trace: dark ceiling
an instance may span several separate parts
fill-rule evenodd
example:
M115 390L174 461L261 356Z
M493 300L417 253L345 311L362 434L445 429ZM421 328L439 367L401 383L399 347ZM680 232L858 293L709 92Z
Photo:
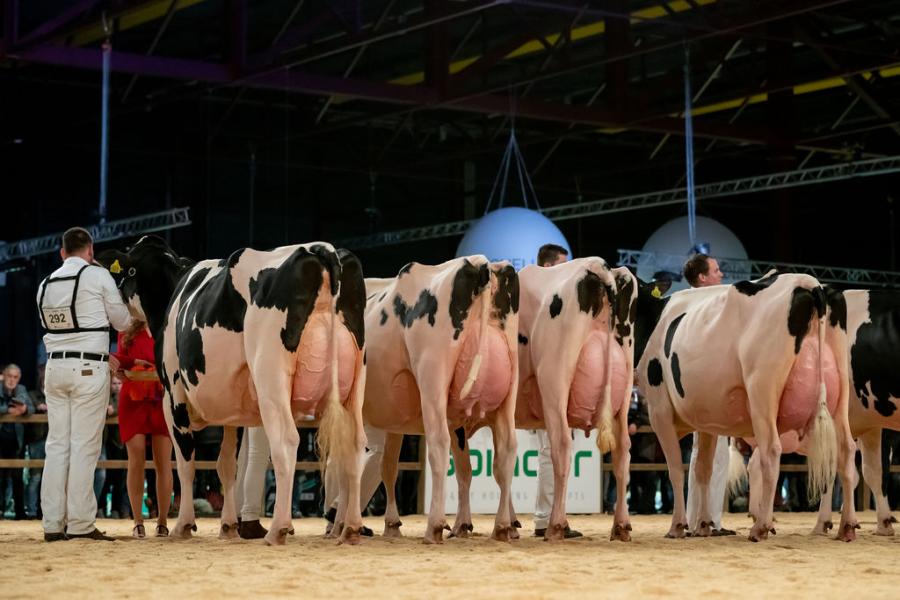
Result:
M11 240L58 231L71 224L95 221L99 183L101 48L107 37L111 45L109 217L125 217L173 206L191 206L194 226L171 235L180 252L194 256L223 254L242 245L264 246L342 237L475 217L482 213L513 123L543 207L683 186L685 172L683 72L689 50L697 183L900 153L900 3L893 1L785 0L561 1L347 0L98 0L50 1L0 0L4 6L3 42L0 46L0 155L12 224L1 237ZM892 195L899 178L883 177L704 201L698 209L734 229L755 258L888 269L894 267ZM616 247L638 247L657 226L686 210L677 206L562 223L578 254L613 254ZM386 274L408 260L437 261L451 255L459 238L361 251L371 273Z

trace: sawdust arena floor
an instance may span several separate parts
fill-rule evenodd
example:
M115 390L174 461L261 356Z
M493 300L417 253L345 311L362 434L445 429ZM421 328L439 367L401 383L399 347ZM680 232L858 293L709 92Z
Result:
M421 544L424 516L404 516L404 539L368 538L358 547L339 546L321 536L325 522L321 519L294 519L296 533L284 547L267 547L260 541L218 541L218 519L199 519L199 531L192 540L130 539L131 522L122 520L100 520L97 525L109 534L123 538L114 542L71 541L46 544L37 521L0 521L0 598L54 599L59 597L196 599L201 598L410 598L642 598L646 597L837 598L900 598L900 539L874 536L874 512L859 513L862 525L857 542L848 544L808 533L816 519L814 513L777 513L777 535L759 544L748 542L749 520L738 514L726 515L725 526L739 531L736 537L672 540L664 539L670 516L633 516L633 542L609 542L611 516L570 516L571 526L584 532L586 538L553 544L533 538L530 518L525 514L521 540L507 544L494 542L484 535L492 529L492 517L476 516L474 538L448 540L438 547ZM365 518L366 525L381 532L381 518Z

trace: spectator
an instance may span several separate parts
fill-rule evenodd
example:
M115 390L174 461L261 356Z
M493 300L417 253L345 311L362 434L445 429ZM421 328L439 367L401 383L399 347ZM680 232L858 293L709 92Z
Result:
M652 463L656 461L657 443L655 434L643 432L639 433L637 429L650 424L646 401L635 385L633 391L628 413L628 432L632 439L631 456L631 463ZM655 514L655 500L657 484L659 477L658 472L646 471L632 471L630 479L630 495L629 508L631 512L641 514Z
M126 486L126 471L122 469L111 469L107 471L105 484L101 494L102 498L110 497L110 518L124 518L131 515ZM127 455L124 444L121 439L119 425L115 424L107 425L104 444L108 460L127 460ZM118 418L119 399L123 381L117 376L111 378L111 395L110 404L112 408L111 418Z
M155 375L154 343L144 322L135 320L127 330L118 335L118 351L110 356L110 367L118 372L122 369L131 369L133 379L123 379L118 405L120 436L126 447L128 456L127 486L134 522L132 535L137 538L146 538L141 507L144 493L146 448L149 436L157 473L156 482L158 509L156 537L168 537L167 518L172 491L172 444L164 418L162 406L162 387Z
M34 413L35 409L25 387L19 383L21 379L21 370L16 364L8 364L3 371L2 395L0 393L0 414L7 414L13 416L20 416ZM0 469L0 507L4 513L8 503L6 495L7 482L11 480L15 517L16 521L28 518L25 511L23 469L19 468ZM20 423L3 423L0 427L0 459L24 459L24 425Z
M48 429L47 423L33 423L25 425L24 432L24 441L29 459L40 460L45 459L45 446ZM40 504L40 488L43 470L41 467L30 467L26 492L26 512L29 518L35 518L40 519L42 515ZM28 393L37 414L46 414L47 408L44 391L44 381L45 365L38 366L38 379L36 389Z

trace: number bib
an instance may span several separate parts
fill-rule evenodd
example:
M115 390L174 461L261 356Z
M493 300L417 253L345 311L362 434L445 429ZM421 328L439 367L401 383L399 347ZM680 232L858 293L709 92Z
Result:
M42 311L47 330L52 331L69 330L76 326L72 316L72 308L67 306L65 307L58 307L52 308L46 307L42 307Z

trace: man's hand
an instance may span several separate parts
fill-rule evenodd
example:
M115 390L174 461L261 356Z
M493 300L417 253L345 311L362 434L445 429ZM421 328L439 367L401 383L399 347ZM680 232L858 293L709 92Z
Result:
M108 416L113 416L114 414L114 407L110 404L108 405L107 406L107 411L106 411Z
M119 359L112 354L110 354L108 358L109 358L109 367L110 371L114 373L120 371L120 363Z
M26 413L27 409L24 404L16 403L11 403L8 409L8 413L14 416L20 416Z
M46 413L48 409L46 403L41 403L36 406L36 411L42 413Z
M628 426L628 434L631 435L635 435L637 432L637 427L635 423L629 423Z

